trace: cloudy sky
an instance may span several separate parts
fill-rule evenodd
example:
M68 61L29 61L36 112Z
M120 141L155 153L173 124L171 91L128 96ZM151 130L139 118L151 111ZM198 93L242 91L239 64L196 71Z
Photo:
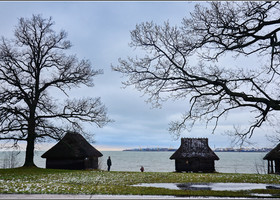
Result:
M155 147L169 147L176 148L180 145L180 140L174 140L174 137L168 133L168 125L170 121L178 118L189 106L188 100L174 101L170 101L163 104L161 109L153 109L151 104L144 102L148 98L137 91L132 87L123 89L121 82L123 79L119 73L111 71L111 65L118 65L118 58L125 58L128 56L136 56L136 51L130 48L128 44L130 41L130 31L134 29L136 24L147 21L153 21L157 23L162 23L167 20L172 24L180 25L182 18L189 15L189 13L194 7L195 3L191 2L116 2L41 2L28 2L0 2L0 35L8 38L12 38L14 28L17 24L20 17L25 17L29 18L34 14L41 14L45 18L53 17L55 24L54 29L58 31L62 29L68 32L68 39L74 44L69 54L76 54L81 59L85 58L90 60L94 69L103 69L104 74L95 78L95 87L91 88L82 88L72 96L84 96L101 97L102 101L107 107L109 117L115 121L101 129L94 126L85 127L94 134L95 145L100 148L108 150L117 149ZM211 134L211 127L206 127L203 122L196 124L191 131L182 133L181 137L209 137L209 143L212 148L217 147L227 147L231 146L231 138L224 134L227 129L231 128L234 123L246 123L248 119L246 113L241 113L235 112L222 121L215 134ZM260 128L251 139L256 147L271 146L264 135L269 131Z

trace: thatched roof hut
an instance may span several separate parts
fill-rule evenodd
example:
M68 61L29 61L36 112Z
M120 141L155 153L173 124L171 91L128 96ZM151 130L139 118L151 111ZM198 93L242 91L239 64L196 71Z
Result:
M267 160L268 160L268 174L275 173L280 174L280 142L276 147L266 154L264 158L262 159Z
M58 143L42 155L41 157L47 159L46 164L46 168L61 169L98 169L98 157L104 156L90 144L86 141L84 137L78 133L68 132Z
M215 170L214 164L214 160L219 160L219 158L211 149L208 145L208 139L206 138L181 138L181 145L177 151L169 158L171 159L175 159L175 170L181 172L181 171L204 172L214 172Z

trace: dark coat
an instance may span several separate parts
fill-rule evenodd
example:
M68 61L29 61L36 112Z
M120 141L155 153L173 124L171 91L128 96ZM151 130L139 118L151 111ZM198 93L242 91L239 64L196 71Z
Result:
M111 162L110 156L107 160L107 165L110 166L112 165L112 160Z

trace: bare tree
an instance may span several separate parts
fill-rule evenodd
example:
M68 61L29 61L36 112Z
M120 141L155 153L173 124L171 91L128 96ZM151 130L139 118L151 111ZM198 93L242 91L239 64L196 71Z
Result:
M280 10L279 2L212 2L206 5L197 4L190 16L183 19L181 26L171 26L167 21L162 25L158 25L152 22L147 22L136 25L135 30L131 31L131 47L139 48L146 52L145 56L138 58L119 59L119 66L113 66L113 70L123 73L128 79L123 83L127 86L135 85L137 89L149 95L149 101L158 105L167 99L190 99L190 107L183 116L181 121L171 122L170 131L178 134L185 128L188 121L192 126L196 121L204 119L208 123L214 123L213 133L215 130L221 117L226 115L232 111L240 109L244 112L245 108L254 115L253 121L249 121L249 126L242 130L235 127L236 133L243 140L251 137L255 129L262 126L266 122L274 123L274 117L280 109L280 75L279 67L280 63L280 43L278 39L280 31ZM228 63L219 66L224 58L230 58L236 62L236 66ZM249 63L253 59L257 59L262 62Z
M89 60L78 60L76 56L68 56L63 52L71 47L70 41L66 40L67 35L65 31L61 31L57 34L53 29L54 22L51 18L45 19L40 15L34 15L29 19L20 18L14 33L15 39L9 40L3 37L0 44L0 140L11 140L16 144L20 141L27 141L26 156L24 166L34 166L34 148L35 142L46 138L59 139L70 129L76 129L83 133L83 122L93 123L100 127L110 121L107 117L105 106L101 103L100 98L69 99L67 95L72 88L76 88L83 85L93 87L93 77L103 72L99 70L93 70ZM50 95L54 92L60 91L65 96L65 102L60 101Z

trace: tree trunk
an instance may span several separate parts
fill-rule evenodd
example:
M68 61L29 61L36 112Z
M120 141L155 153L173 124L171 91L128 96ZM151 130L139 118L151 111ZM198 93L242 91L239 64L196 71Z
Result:
M29 118L28 129L28 135L27 140L26 153L25 162L23 166L25 167L29 167L36 166L34 163L34 157L35 139L36 139L35 134L35 122L33 113L36 113L34 112L30 112L32 113L30 119Z
M28 167L35 166L34 161L34 152L35 142L35 138L30 136L28 136L26 149L26 153L24 167Z

